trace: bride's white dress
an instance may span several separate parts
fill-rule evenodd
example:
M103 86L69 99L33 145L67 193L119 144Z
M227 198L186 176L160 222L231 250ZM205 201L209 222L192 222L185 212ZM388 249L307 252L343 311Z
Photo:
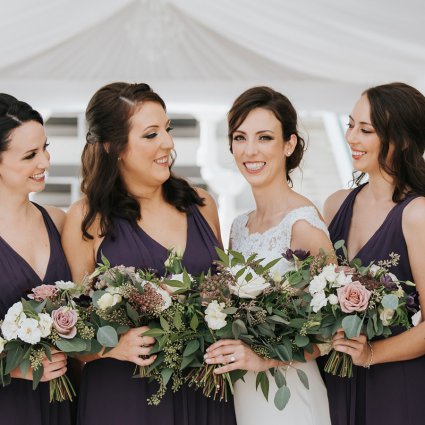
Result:
M277 391L277 387L273 378L269 376L270 387L268 403L265 399L260 388L256 391L255 385L256 373L248 372L245 376L245 382L240 380L236 382L234 398L236 415L238 425L330 425L329 409L326 389L315 361L310 361L306 363L294 363L295 367L302 370L308 375L309 389L305 388L299 379L295 369L291 367L286 371L283 367L282 371L285 375L292 396L284 410L280 411L274 405L274 395ZM232 248L246 256L256 253L267 262L278 257L290 246L292 227L294 223L300 220L305 220L313 226L323 231L328 235L327 229L314 207L308 206L291 210L278 225L262 233L256 233L250 234L246 224L248 220L248 214L244 214L236 218L233 223L230 236ZM283 258L273 269L283 273L291 269L292 264Z

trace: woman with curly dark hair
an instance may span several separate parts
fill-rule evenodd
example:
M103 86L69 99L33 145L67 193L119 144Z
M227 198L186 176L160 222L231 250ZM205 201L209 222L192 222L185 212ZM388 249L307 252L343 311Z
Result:
M171 173L173 146L172 131L163 100L147 84L112 83L98 90L89 102L86 112L88 130L87 142L82 155L82 190L86 197L71 206L64 230L63 243L74 279L80 281L85 274L93 271L102 254L108 258L112 266L120 265L154 269L161 275L164 271L164 264L170 247L183 251L183 264L190 273L197 274L207 271L217 257L214 247L221 245L218 215L214 202L208 192L193 188L184 180ZM204 397L201 392L185 386L175 394L169 389L158 407L148 405L146 400L156 389L156 384L144 379L132 379L135 366L149 366L156 357L149 355L154 339L140 335L148 328L142 327L130 330L121 336L117 346L103 355L92 357L84 368L81 388L78 424L83 425L153 424L200 425L235 425L233 402L223 403Z

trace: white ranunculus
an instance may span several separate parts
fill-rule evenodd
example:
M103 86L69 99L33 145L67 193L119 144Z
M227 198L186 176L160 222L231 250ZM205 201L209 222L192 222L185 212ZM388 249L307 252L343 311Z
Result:
M335 270L337 266L334 264L329 264L325 266L324 266L322 270L321 275L329 282L333 282L335 281L337 277L337 273Z
M53 320L49 314L43 313L39 313L38 315L40 319L39 321L39 325L41 333L41 337L44 338L50 335L53 322Z
M337 275L335 282L336 282L336 286L334 283L333 287L338 287L343 286L347 284L352 282L352 275L350 274L346 274L343 272L339 272Z
M282 277L280 273L276 270L273 273L272 278L274 282L279 283L282 281ZM289 285L289 282L288 283Z
M332 294L328 296L328 300L331 305L335 305L338 304L339 301L337 296L334 294Z
M242 275L238 277L235 285L229 285L229 289L231 293L241 298L254 299L270 286L270 284L263 277L256 274L254 270L250 267L246 267ZM231 273L236 277L237 272L243 268L243 266L239 265L231 268ZM247 280L250 274L251 278Z
M217 330L222 328L227 325L225 320L227 315L222 311L225 307L225 303L219 303L215 300L208 304L208 306L205 311L205 319L210 329Z
M309 290L310 294L314 295L315 294L324 291L327 285L327 282L325 278L322 274L315 276L310 282L309 286Z
M310 305L315 313L316 312L317 312L322 308L327 305L328 300L325 295L324 291L320 292L315 293L310 303Z
M38 320L29 318L24 319L19 327L17 334L18 338L25 342L33 345L38 343L41 339L41 331L39 327L39 323Z
M164 302L161 308L161 311L163 311L167 309L171 306L172 302L172 299L169 293L165 290L159 287L155 287L155 289L161 296Z
M9 341L17 338L18 325L15 321L5 320L4 320L1 326L2 333L5 339Z
M97 303L98 307L102 310L105 310L115 305L116 304L121 301L121 296L118 294L112 294L108 292L107 292L101 296L98 300Z
M10 321L17 322L20 317L23 312L23 307L21 302L17 302L10 307L7 312L4 319L6 321Z
M75 288L75 283L71 281L66 281L60 280L62 281L57 281L55 284L55 286L59 289L63 290L67 290Z
M6 340L1 337L0 338L0 355L3 352L5 343L6 343Z
M389 326L394 315L395 311L396 310L390 309L383 309L380 314L380 319L381 319L384 326Z

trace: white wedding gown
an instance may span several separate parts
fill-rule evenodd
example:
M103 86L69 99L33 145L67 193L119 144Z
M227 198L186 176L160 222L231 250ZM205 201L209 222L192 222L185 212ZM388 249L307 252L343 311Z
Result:
M238 425L330 425L329 409L326 389L315 361L310 361L306 363L293 363L295 367L302 370L307 374L310 388L306 389L299 379L296 370L292 367L280 369L285 375L291 394L290 400L284 409L280 411L274 406L274 397L277 387L273 378L269 374L269 402L265 399L260 388L256 391L256 373L250 371L244 376L245 382L240 380L236 382L235 387L234 399L236 415ZM291 210L278 225L262 233L249 234L247 226L248 214L243 214L234 220L231 231L231 248L247 256L256 253L267 262L279 257L290 246L292 226L297 220L305 220L313 226L323 231L328 235L327 229L314 207L307 206ZM292 264L283 258L273 269L283 273L291 269Z

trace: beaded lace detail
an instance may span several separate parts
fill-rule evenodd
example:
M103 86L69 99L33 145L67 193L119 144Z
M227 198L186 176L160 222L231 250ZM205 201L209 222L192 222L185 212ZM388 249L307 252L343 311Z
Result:
M293 225L300 220L305 220L311 225L323 231L328 237L329 234L326 226L319 216L316 209L312 206L306 206L294 209L287 213L279 223L262 233L254 233L250 234L246 225L248 220L248 212L239 216L233 221L231 231L231 244L233 250L240 252L246 257L256 252L260 258L264 258L264 263L279 257L290 245ZM273 270L277 270L281 274L291 269L293 264L282 258L282 260L274 266ZM297 249L302 249L302 247L293 247Z

